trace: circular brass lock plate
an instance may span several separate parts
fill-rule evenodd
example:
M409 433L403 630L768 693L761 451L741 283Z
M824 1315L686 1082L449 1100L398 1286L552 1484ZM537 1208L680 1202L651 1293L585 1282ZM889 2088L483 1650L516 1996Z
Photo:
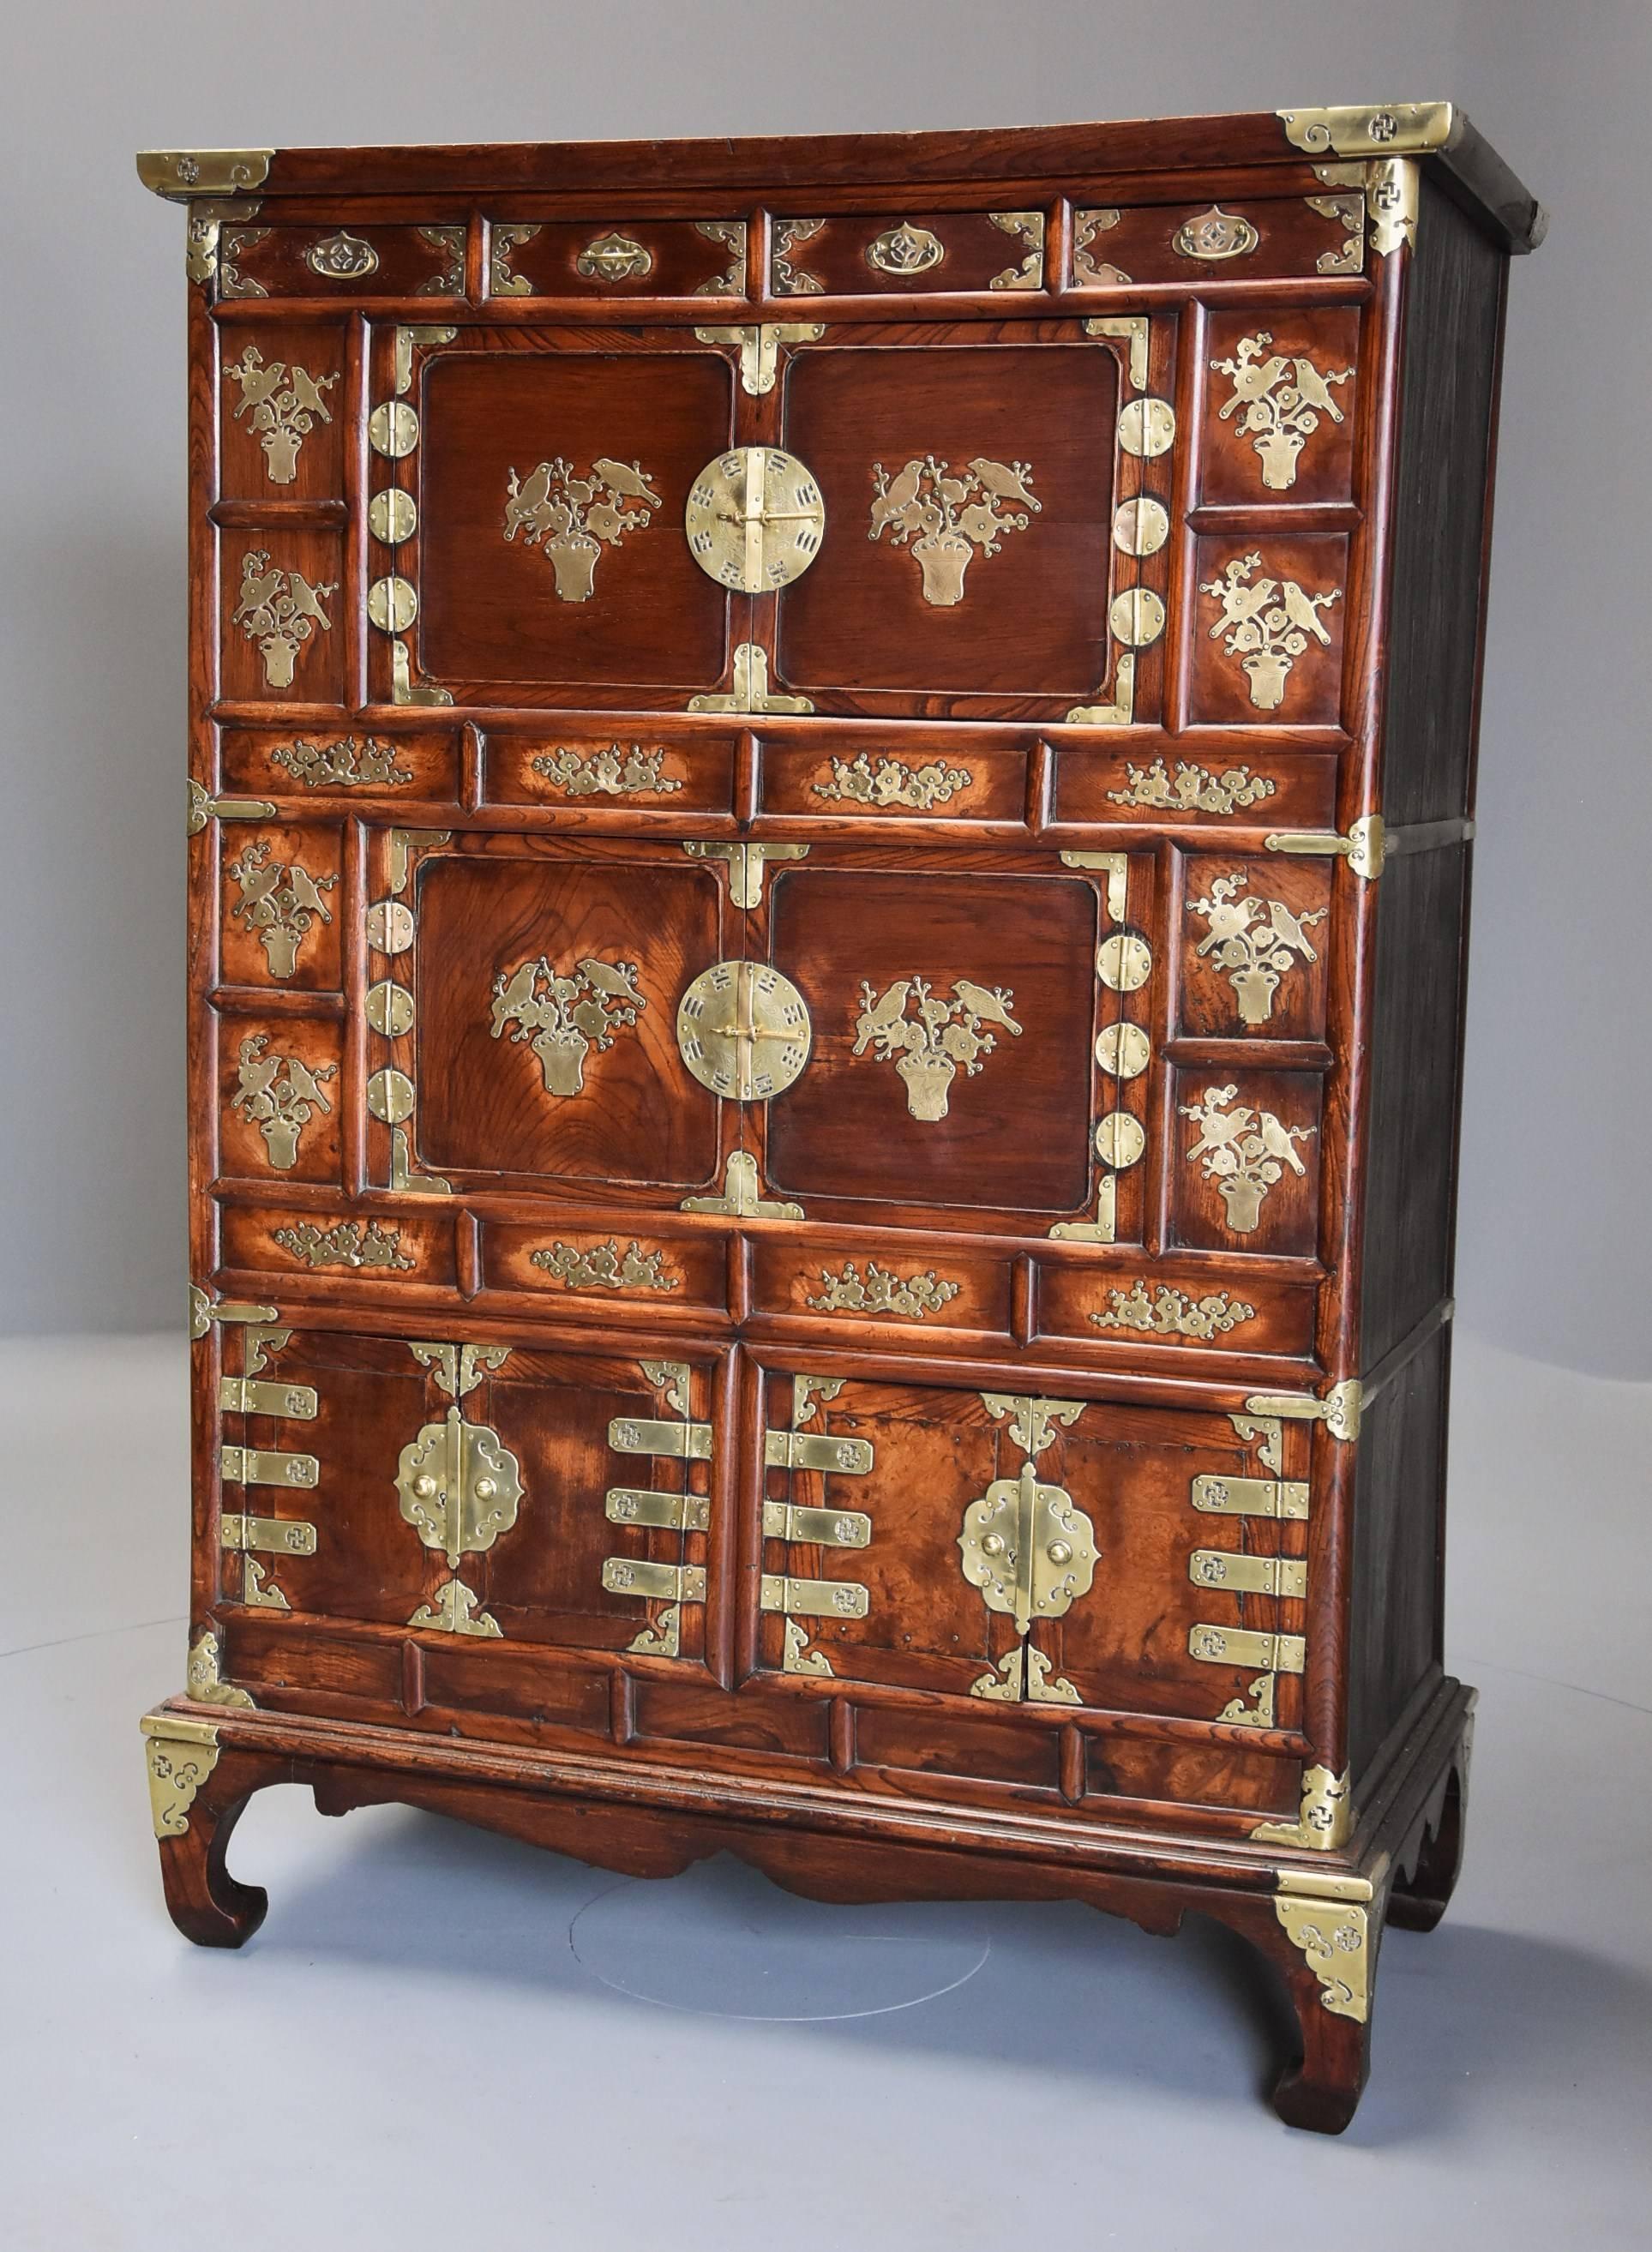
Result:
M705 972L690 985L678 1008L677 1039L685 1067L699 1082L720 1096L739 1102L765 1101L792 1085L805 1068L810 1052L812 1027L808 1008L798 989L781 973L767 965L747 962L722 962Z
M751 594L775 590L798 579L815 560L823 534L825 508L819 487L804 465L793 455L772 447L734 448L706 465L691 489L684 516L685 532L694 560L707 574L725 587Z

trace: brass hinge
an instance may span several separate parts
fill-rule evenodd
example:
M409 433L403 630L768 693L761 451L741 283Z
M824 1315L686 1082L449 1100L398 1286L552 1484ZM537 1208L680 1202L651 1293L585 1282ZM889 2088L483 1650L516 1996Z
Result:
M1200 1549L1194 1552L1189 1561L1189 1579L1198 1586L1218 1588L1229 1593L1256 1593L1289 1599L1304 1599L1307 1593L1307 1566L1304 1560L1229 1551Z
M608 1423L608 1446L612 1450L626 1454L690 1460L710 1460L712 1453L712 1434L710 1423L645 1419L615 1418Z
M662 1564L632 1558L609 1557L602 1566L601 1584L607 1591L672 1603L705 1602L707 1588L706 1571L704 1567Z
M1267 851L1301 857L1344 857L1352 873L1364 879L1374 879L1381 874L1386 852L1385 824L1382 816L1374 814L1356 820L1345 836L1333 831L1280 831L1268 833L1264 840Z
M223 1377L219 1383L219 1407L225 1413L260 1414L293 1420L315 1420L318 1411L318 1396L314 1387L237 1377Z
M790 1200L762 1199L757 1161L749 1151L736 1150L727 1159L723 1192L719 1194L684 1198L680 1207L684 1212L732 1217L801 1220L805 1216L802 1206Z
M872 1522L865 1513L794 1505L769 1499L763 1505L762 1528L765 1538L829 1547L863 1548L870 1544Z
M872 1445L864 1440L771 1428L765 1435L765 1463L769 1467L862 1476L871 1470L875 1454Z
M1190 1628L1188 1639L1189 1655L1202 1662L1258 1670L1274 1674L1301 1674L1305 1661L1305 1639L1302 1636L1218 1627L1200 1622Z
M778 861L796 861L807 857L809 848L807 844L684 840L682 849L693 858L725 861L729 871L729 895L732 905L748 912L761 906L766 865Z
M710 1526L710 1502L706 1497L639 1489L617 1488L609 1490L605 1498L605 1515L610 1522L689 1533L707 1533Z
M192 1282L189 1289L189 1333L192 1341L205 1338L213 1323L268 1324L279 1322L279 1310L274 1306L230 1300L214 1301L206 1289Z
M762 1611L803 1616L865 1617L869 1609L869 1594L864 1586L856 1582L794 1578L788 1575L767 1574L761 1579L760 1602Z
M273 801L230 796L212 796L200 782L191 777L188 781L188 807L186 833L191 837L203 831L212 818L226 821L254 821L274 819L278 810Z
M1193 1508L1207 1513L1303 1520L1308 1516L1309 1488L1306 1482L1250 1478L1217 1474L1199 1474L1192 1481L1191 1497Z
M1331 1387L1322 1401L1309 1394L1260 1394L1246 1396L1246 1410L1253 1415L1322 1421L1332 1438L1350 1443L1357 1439L1362 1417L1363 1387L1359 1380L1347 1379Z
M220 1474L226 1483L311 1489L318 1483L319 1467L317 1458L309 1454L253 1449L224 1444L219 1450Z
M690 698L687 707L690 712L803 714L813 713L813 702L805 697L770 692L767 653L759 643L746 642L736 645L732 661L732 691L731 694L703 693Z
M226 1513L220 1517L220 1548L243 1553L253 1552L307 1556L316 1553L317 1537L316 1526L307 1521Z

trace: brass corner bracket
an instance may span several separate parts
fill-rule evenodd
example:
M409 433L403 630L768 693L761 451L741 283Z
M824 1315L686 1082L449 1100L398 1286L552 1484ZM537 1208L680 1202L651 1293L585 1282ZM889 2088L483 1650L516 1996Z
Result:
M1249 1834L1253 1839L1319 1851L1335 1851L1345 1844L1353 1829L1356 1818L1350 1793L1350 1776L1347 1769L1339 1776L1322 1765L1304 1769L1301 1781L1300 1814L1295 1822L1266 1822L1253 1827Z
M1444 152L1460 139L1465 121L1449 101L1417 103L1281 109L1275 112L1292 146L1314 155L1329 154L1343 156L1392 157Z
M275 1307L247 1302L227 1300L214 1301L208 1290L192 1282L189 1287L189 1333L192 1342L205 1337L213 1322L268 1324L279 1321L279 1310Z
M187 1660L185 1695L193 1702L253 1709L255 1701L247 1691L221 1680L219 1642L215 1632L208 1629L190 1649Z
M162 1841L184 1835L189 1829L189 1811L198 1792L212 1773L219 1756L217 1724L187 1717L163 1708L148 1713L141 1719L155 1836Z
M1267 851L1296 857L1344 857L1352 873L1364 880L1373 880L1381 874L1387 854L1386 832L1382 815L1373 814L1354 820L1345 836L1333 831L1276 831L1268 833L1263 841Z
M1249 1414L1323 1422L1330 1436L1350 1444L1358 1438L1363 1413L1364 1387L1359 1379L1346 1379L1331 1387L1322 1401L1307 1394L1258 1394L1246 1396L1245 1408Z
M1368 2019L1376 1942L1380 1934L1381 1908L1377 1883L1368 1877L1282 1870L1278 1873L1274 1909L1278 1922L1294 1946L1304 1955L1321 1987L1320 2004L1327 2011L1364 2025Z
M147 150L136 152L135 165L142 185L158 196L171 200L230 195L253 191L265 182L275 152L272 149L177 151Z

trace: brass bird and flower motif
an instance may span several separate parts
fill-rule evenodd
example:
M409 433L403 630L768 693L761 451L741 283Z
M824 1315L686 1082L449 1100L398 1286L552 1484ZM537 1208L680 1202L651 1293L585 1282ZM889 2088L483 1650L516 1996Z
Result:
M510 1025L514 1044L528 1043L539 1061L545 1094L559 1099L577 1096L584 1090L585 1061L593 1046L600 1053L611 1047L617 1032L633 1027L646 1002L637 985L639 965L620 960L612 963L587 956L564 973L542 955L498 972L492 989L491 1036L497 1040Z
M1017 1038L1024 1028L1010 1013L1015 996L1008 988L989 989L963 978L954 978L951 995L941 997L928 980L916 975L892 983L880 996L871 983L863 982L852 1056L858 1057L871 1050L880 1062L892 1060L906 1089L908 1111L913 1117L930 1123L947 1116L951 1087L961 1065L968 1077L980 1074L983 1059L998 1046L996 1026Z
M907 547L920 565L922 599L933 607L954 608L964 599L966 571L977 552L989 557L999 554L1005 532L1026 530L1043 505L1031 490L1032 467L1028 462L1003 463L981 455L973 459L959 472L932 454L909 459L892 479L880 462L872 465L874 491L868 538L876 542L888 530L891 547Z
M521 532L524 546L540 546L552 560L557 599L570 602L587 601L595 594L594 575L604 546L618 546L628 533L645 529L663 502L637 461L628 464L604 456L594 460L588 472L579 476L571 459L559 455L539 462L525 481L510 467L503 530L503 539L511 544Z
M1297 914L1284 901L1265 898L1248 890L1249 875L1243 868L1212 880L1209 896L1189 901L1189 911L1205 919L1209 932L1195 949L1199 957L1211 956L1229 977L1244 1025L1253 1025L1268 1022L1281 980L1301 960L1315 963L1320 957L1307 932L1328 917L1328 907Z
M1320 372L1310 358L1301 355L1261 356L1274 340L1270 331L1261 330L1239 339L1234 358L1211 360L1211 368L1230 378L1232 395L1218 410L1218 421L1226 421L1242 408L1237 427L1250 438L1260 464L1262 485L1272 490L1288 490L1295 483L1298 458L1308 439L1319 428L1322 414L1340 424L1346 419L1329 388L1352 380L1352 367Z
M225 379L235 381L241 393L231 417L238 421L246 414L248 427L260 437L269 483L285 485L295 482L300 447L317 420L330 424L333 417L322 394L341 382L339 371L314 379L302 365L277 359L266 365L258 345L248 342L239 362L231 362L225 367Z
M1262 562L1259 551L1230 560L1218 577L1200 584L1200 591L1218 601L1222 613L1208 630L1210 639L1222 638L1226 653L1238 657L1248 681L1251 703L1260 710L1275 710L1281 705L1289 673L1311 639L1328 648L1331 636L1319 613L1341 599L1339 588L1309 595L1295 580L1253 576Z

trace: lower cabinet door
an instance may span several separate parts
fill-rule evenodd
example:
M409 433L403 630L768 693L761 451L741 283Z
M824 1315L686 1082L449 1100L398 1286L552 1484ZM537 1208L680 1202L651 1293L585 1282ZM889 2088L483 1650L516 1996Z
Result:
M897 1688L951 1692L996 1703L1055 1704L1241 1725L1294 1727L1299 1716L1307 1585L1308 1435L1304 1427L1198 1407L1062 1399L770 1372L767 1377L760 1651L766 1666Z
M712 1456L709 1366L517 1346L385 1338L326 1330L248 1329L242 1373L220 1382L221 1586L225 1601L265 1614L285 1612L490 1641L698 1658L703 1653Z

